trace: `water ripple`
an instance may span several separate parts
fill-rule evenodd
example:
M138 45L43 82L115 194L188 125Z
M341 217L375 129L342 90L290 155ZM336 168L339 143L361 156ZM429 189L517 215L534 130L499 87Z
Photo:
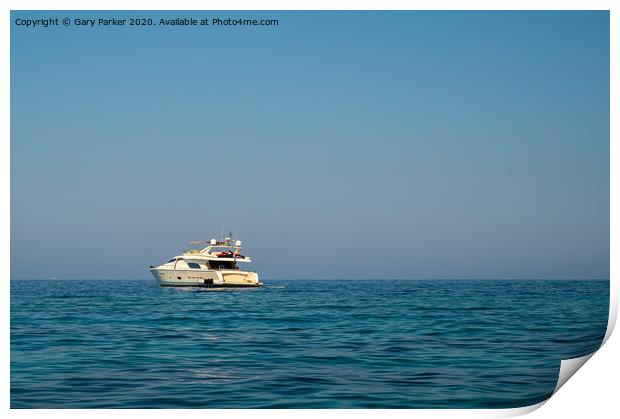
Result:
M516 407L543 401L554 389L561 359L584 355L598 348L604 335L608 316L609 281L270 281L262 288L251 290L162 289L150 281L55 281L11 281L11 408L429 408Z

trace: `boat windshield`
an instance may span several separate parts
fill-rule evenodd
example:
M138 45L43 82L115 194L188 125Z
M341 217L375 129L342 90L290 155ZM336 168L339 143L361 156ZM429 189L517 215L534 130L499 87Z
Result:
M214 246L209 249L209 253L218 253L222 252L233 251L233 248L229 247L219 246Z

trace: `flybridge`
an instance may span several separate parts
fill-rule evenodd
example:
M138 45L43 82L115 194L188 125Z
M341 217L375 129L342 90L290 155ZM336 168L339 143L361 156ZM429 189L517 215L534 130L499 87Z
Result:
M213 238L209 241L193 241L189 243L192 245L198 246L202 244L209 244L209 247L214 246L219 246L239 248L240 249L242 244L241 240L234 241L231 237L227 237L223 239L225 240L219 241Z

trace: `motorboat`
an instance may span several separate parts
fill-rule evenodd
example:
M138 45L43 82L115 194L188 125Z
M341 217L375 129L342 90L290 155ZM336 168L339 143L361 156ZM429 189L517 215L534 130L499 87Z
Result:
M189 243L196 247L179 255L160 265L150 266L150 271L161 286L168 287L208 287L212 288L227 287L258 287L262 285L258 276L258 272L241 270L239 264L252 262L249 257L241 254L242 246L242 241L227 237L222 240L198 241Z

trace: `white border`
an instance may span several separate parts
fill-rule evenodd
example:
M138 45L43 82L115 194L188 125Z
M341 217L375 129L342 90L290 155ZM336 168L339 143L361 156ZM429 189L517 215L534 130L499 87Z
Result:
M0 250L6 256L10 251L10 208L8 204L10 180L10 76L10 10L611 10L611 67L610 72L611 104L610 159L611 181L610 214L620 214L618 180L618 124L613 121L618 118L618 78L620 74L618 42L620 38L617 1L587 0L478 0L474 1L456 0L417 1L387 0L376 2L366 0L356 1L325 0L288 2L279 0L218 2L189 0L172 1L168 0L95 0L86 2L74 0L41 0L23 1L9 0L2 2L3 17L0 21L0 30L3 48L0 60L1 102L2 152L0 156L0 169L2 173L1 191L6 200L2 206L3 237ZM560 392L548 401L549 406L536 412L537 417L582 417L595 411L597 417L613 417L618 410L613 391L618 369L620 352L615 338L601 349L593 358L584 368L584 377L569 381ZM498 417L511 416L533 410L537 407L501 410L322 410L321 415L344 417L373 417L387 415L391 417ZM173 414L180 417L204 417L204 410L179 410L173 412L162 410L11 410L10 415L17 417L34 417L61 418L87 415L95 417L147 415L151 418L163 418ZM2 405L4 412L10 408L10 352L8 342L10 334L10 295L8 287L9 267L5 262L4 269L6 279L2 301L5 315L2 324L6 344L2 346L4 377L2 383ZM617 316L618 308L617 259L613 257L618 254L618 224L612 215L610 249L612 255L610 268L611 288L610 321L605 340L610 338ZM314 410L264 410L258 411L208 410L209 417L228 417L249 414L273 418L281 418L293 416L311 418L318 414Z

